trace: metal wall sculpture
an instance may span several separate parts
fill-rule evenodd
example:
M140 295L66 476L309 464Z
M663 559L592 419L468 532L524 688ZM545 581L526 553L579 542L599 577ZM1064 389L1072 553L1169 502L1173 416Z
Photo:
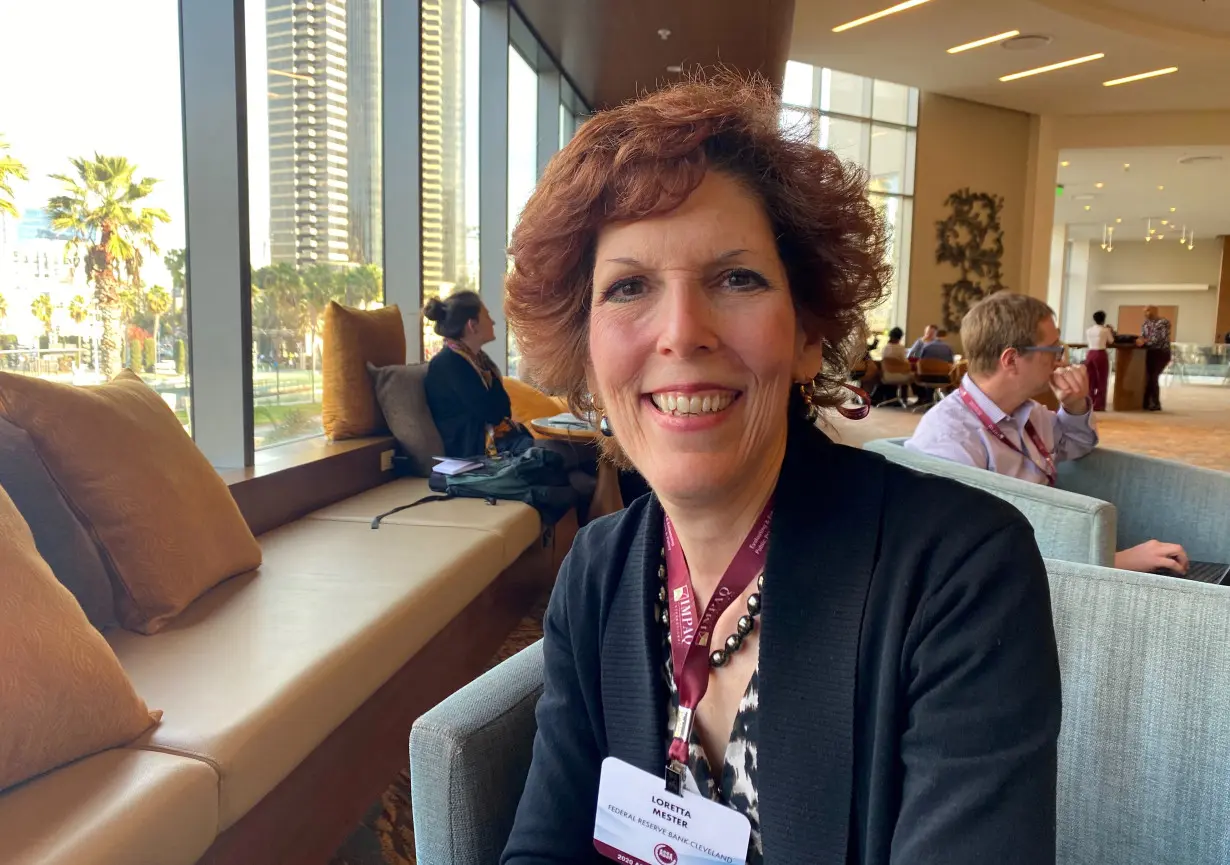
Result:
M937 222L937 239L936 262L951 264L960 271L955 281L943 283L943 326L951 331L959 331L962 318L971 306L982 298L1006 288L1002 282L1003 232L999 218L1004 205L1004 197L987 193L974 193L966 187L949 195L944 204L952 211L946 219Z

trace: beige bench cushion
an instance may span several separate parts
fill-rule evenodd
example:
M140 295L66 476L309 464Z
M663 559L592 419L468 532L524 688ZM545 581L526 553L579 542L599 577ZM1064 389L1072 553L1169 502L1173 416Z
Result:
M359 521L301 520L261 536L265 562L258 571L232 579L203 596L156 636L117 632L106 635L140 694L164 711L164 723L138 744L202 758L216 767L221 778L219 832L228 828L292 771L323 740L486 587L502 571L502 544L496 534L468 529L389 525L375 532Z
M481 500L460 498L442 502L429 502L386 517L380 525L406 525L472 528L496 534L504 540L504 567L511 565L526 549L539 540L542 529L541 520L536 510L527 504L502 500L492 507ZM378 515L433 494L426 479L403 477L307 515L309 519L345 520L368 523Z
M206 763L185 757L126 748L104 752L61 768L0 794L0 861L8 865L190 865L198 860L216 837L218 809L218 776Z

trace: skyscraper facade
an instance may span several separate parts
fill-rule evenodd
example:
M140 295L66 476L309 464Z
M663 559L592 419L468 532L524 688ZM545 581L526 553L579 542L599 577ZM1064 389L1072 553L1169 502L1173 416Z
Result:
M345 264L350 261L349 153L347 0L267 0L267 36L270 156L270 260L304 266L319 263Z
M470 288L466 272L464 125L465 109L465 50L466 4L473 0L421 0L421 156L422 284L425 298L448 292L460 282Z
M382 265L383 259L381 77L381 55L380 0L346 0L348 49L347 64L349 255L352 262Z

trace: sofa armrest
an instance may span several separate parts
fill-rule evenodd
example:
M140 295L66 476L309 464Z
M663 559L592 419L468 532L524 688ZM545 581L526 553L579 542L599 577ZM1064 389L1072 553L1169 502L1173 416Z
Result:
M1166 862L1181 865L1230 862L1230 835L1223 815L1230 796L1230 735L1225 724L1230 692L1230 645L1225 624L1230 617L1230 588L1181 579L1051 560L1046 560L1063 688L1063 717L1059 743L1057 847L1059 865L1117 865Z
M1105 448L1097 448L1085 458L1060 465L1060 486L1067 490L1112 502L1118 510L1117 547L1125 549L1153 538L1182 544L1194 560L1230 562L1230 533L1226 529L1226 516L1230 511L1230 474L1196 467L1172 461Z
M873 440L864 444L864 448L914 470L946 477L990 493L1010 503L1022 513L1033 527L1037 544L1044 557L1100 565L1113 565L1116 535L1116 508L1108 502L1091 496L1008 477L906 449L903 438Z
M410 775L417 861L434 865L485 865L498 861L508 837L529 770L536 731L535 708L543 689L542 646L540 640L471 682L415 721L410 734Z

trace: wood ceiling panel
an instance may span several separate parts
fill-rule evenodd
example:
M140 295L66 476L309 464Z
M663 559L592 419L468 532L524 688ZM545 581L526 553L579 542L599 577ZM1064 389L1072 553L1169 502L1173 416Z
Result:
M597 108L613 105L678 78L665 70L672 65L709 67L719 63L741 70L759 72L780 86L788 54L796 0L571 0L514 0L524 17L573 79L585 99ZM662 28L672 31L668 39L662 40L657 33Z

